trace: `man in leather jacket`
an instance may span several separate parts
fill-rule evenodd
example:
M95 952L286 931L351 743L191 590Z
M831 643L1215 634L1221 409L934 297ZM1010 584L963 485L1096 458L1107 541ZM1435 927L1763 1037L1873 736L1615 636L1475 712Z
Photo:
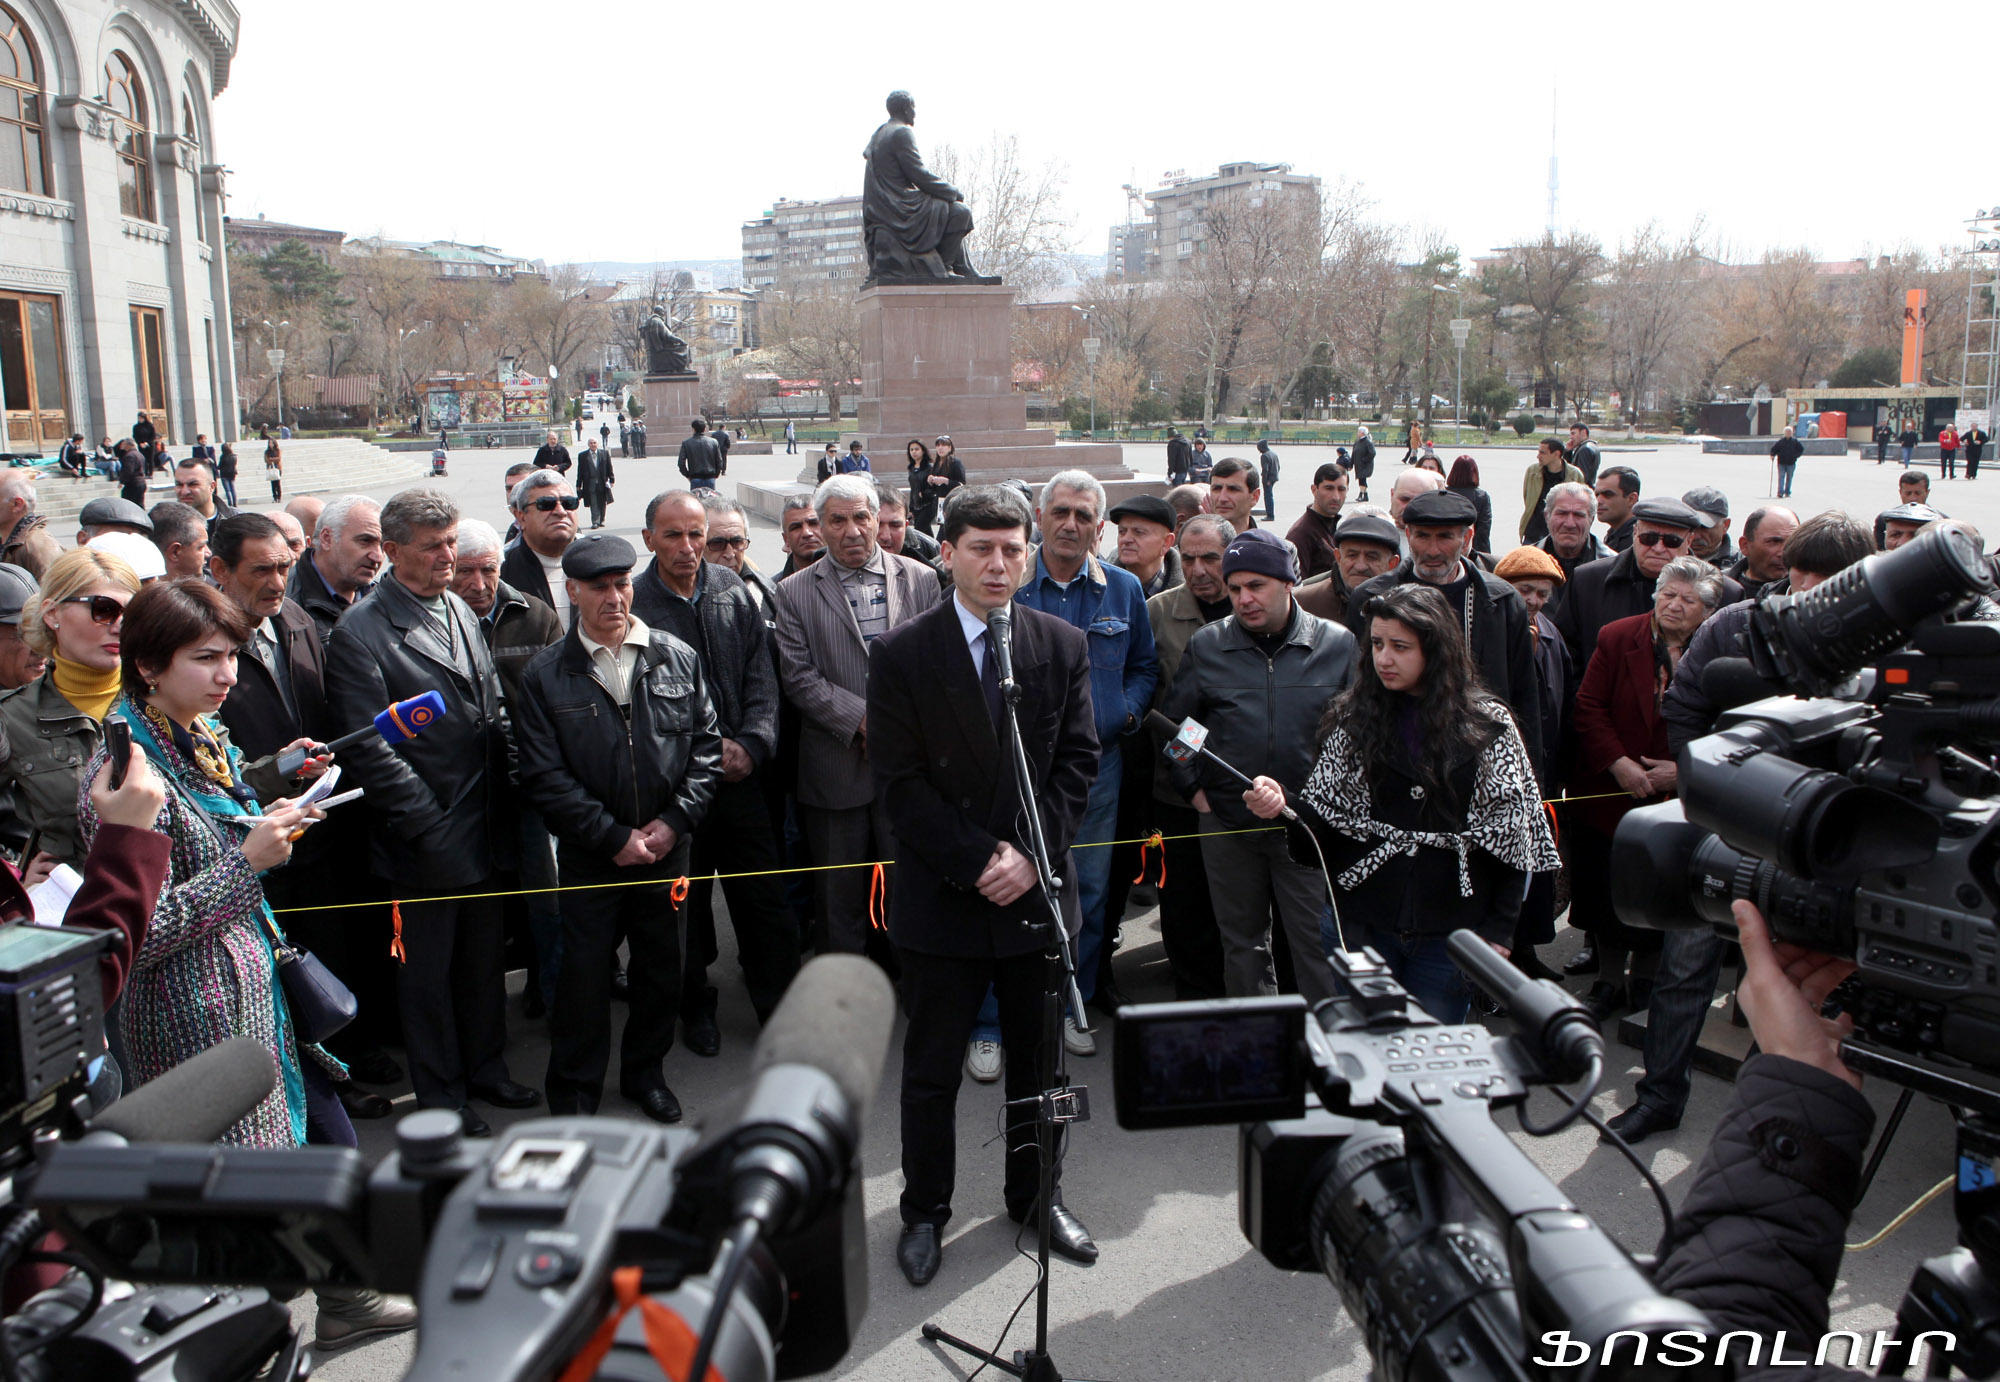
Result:
M470 1134L481 1135L488 1125L466 1105L472 1094L504 1108L527 1107L538 1101L534 1091L511 1080L504 1057L505 1027L501 899L488 895L496 875L511 867L515 833L511 788L512 754L499 676L474 613L448 589L456 557L457 507L442 491L421 486L397 494L380 511L381 544L391 569L338 621L327 646L327 693L336 731L346 733L369 726L382 708L433 689L443 697L446 710L419 734L392 747L375 735L339 755L352 784L365 789L370 828L369 863L384 896L399 902L397 988L418 1106L460 1109Z
M649 1117L664 1124L680 1121L682 1108L664 1078L663 1061L673 1041L682 988L679 902L673 895L675 880L689 873L692 836L709 809L722 775L723 752L716 711L695 649L631 615L633 547L613 534L590 534L573 542L562 558L565 581L577 617L563 640L535 657L523 674L517 707L522 784L558 842L563 939L545 1087L556 1114L596 1113L609 1060L611 967L621 930L631 945L629 1006L620 1051L620 1091Z
M1234 537L1223 557L1223 577L1233 605L1231 616L1196 630L1188 641L1163 709L1173 721L1191 717L1209 728L1208 749L1246 776L1267 775L1295 792L1303 788L1317 757L1319 722L1329 700L1349 683L1357 664L1356 639L1347 629L1303 611L1290 597L1298 573L1289 546L1273 532L1258 529ZM1286 930L1300 988L1310 1002L1333 995L1333 977L1320 940L1320 917L1329 904L1321 872L1292 863L1282 834L1259 832L1240 784L1205 760L1174 764L1172 785L1199 812L1202 852L1224 955L1224 977L1228 997L1245 997L1276 992L1269 930L1273 901Z

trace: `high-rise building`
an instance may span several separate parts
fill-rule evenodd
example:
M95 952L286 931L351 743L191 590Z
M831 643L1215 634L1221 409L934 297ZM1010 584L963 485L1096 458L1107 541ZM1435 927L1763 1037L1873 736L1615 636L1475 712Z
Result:
M1112 281L1132 281L1145 279L1157 273L1159 256L1156 230L1153 222L1149 219L1116 224L1110 228L1106 261L1106 275Z
M1190 178L1178 173L1168 174L1165 186L1145 194L1152 217L1152 273L1166 280L1182 276L1207 240L1206 218L1220 207L1236 205L1258 209L1274 199L1309 197L1317 205L1321 183L1317 177L1292 173L1289 163L1236 162L1222 165L1213 176Z
M862 235L862 198L858 195L813 201L780 201L758 219L742 224L742 266L744 286L754 291L801 280L857 283L867 276L867 257Z
M218 153L212 102L226 87L237 41L238 12L231 0L128 4L113 0L0 0L0 396L0 452L53 454L68 435L125 436L142 412L165 441L236 437L229 286L223 224L224 166Z

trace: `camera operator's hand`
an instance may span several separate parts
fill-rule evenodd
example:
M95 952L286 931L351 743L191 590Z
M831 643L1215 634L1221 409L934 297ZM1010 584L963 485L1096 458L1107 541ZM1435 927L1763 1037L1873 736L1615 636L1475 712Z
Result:
M1245 805L1257 817L1268 820L1277 818L1286 804L1284 789L1273 779L1260 775L1254 779L1256 786L1242 794Z
M111 787L112 766L108 761L101 767L93 780L90 791L91 800L101 822L149 830L154 828L165 799L166 787L143 754L135 751L130 755L124 782L116 790Z
M1759 910L1750 901L1738 900L1732 907L1746 962L1745 976L1738 993L1760 1049L1824 1070L1859 1089L1862 1077L1845 1065L1839 1054L1840 1041L1853 1029L1852 1017L1844 1013L1838 1020L1821 1017L1819 1008L1830 991L1857 968L1852 962L1790 944L1775 943Z

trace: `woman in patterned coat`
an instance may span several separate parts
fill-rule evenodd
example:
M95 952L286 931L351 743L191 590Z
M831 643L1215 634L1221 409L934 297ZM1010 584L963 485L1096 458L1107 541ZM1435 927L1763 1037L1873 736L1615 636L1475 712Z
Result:
M109 713L129 722L135 747L170 788L154 829L172 840L170 875L134 960L119 1021L129 1056L128 1085L141 1085L225 1039L247 1035L268 1047L281 1077L264 1101L219 1140L261 1148L302 1146L307 1140L307 1077L300 1056L321 1064L314 1077L329 1089L339 1064L315 1048L298 1048L276 974L271 922L258 874L289 859L292 834L305 818L296 806L276 801L261 825L241 820L258 812L257 800L240 781L240 756L220 739L210 719L235 681L236 652L252 633L249 618L220 592L196 580L150 583L127 605L120 648L123 694ZM94 840L100 820L87 791L78 798L84 842ZM107 755L100 749L82 776L91 782Z

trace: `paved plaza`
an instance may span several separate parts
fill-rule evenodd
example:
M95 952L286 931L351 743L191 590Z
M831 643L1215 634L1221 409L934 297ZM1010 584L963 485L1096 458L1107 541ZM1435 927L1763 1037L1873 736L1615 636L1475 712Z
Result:
M1274 1271L1248 1246L1237 1227L1235 1129L1126 1133L1114 1124L1108 1040L1097 1058L1073 1062L1073 1079L1091 1086L1098 1116L1073 1134L1064 1195L1104 1248L1096 1267L1053 1263L1052 1348L1066 1377L1360 1379L1369 1369L1363 1340L1323 1277ZM964 1377L971 1369L920 1340L924 1321L990 1343L1035 1277L1032 1263L1015 1255L1015 1227L1001 1212L998 1087L967 1084L959 1103L959 1183L940 1276L923 1290L907 1286L893 1264L899 1190L897 1092L900 1031L868 1124L864 1150L871 1300L858 1340L837 1376L917 1382ZM1627 1163L1582 1126L1541 1142L1514 1134L1569 1196L1631 1250L1649 1252L1660 1230L1653 1198ZM1889 1324L1914 1264L1953 1245L1949 1199L1932 1204L1880 1247L1848 1256L1834 1299L1836 1327L1871 1329ZM1859 1242L1950 1171L1951 1120L1938 1104L1917 1100L1849 1237ZM1737 524L1772 492L1769 463L1757 458L1705 456L1688 444L1625 451L1605 437L1606 462L1635 465L1649 494L1679 493L1701 482L1729 492ZM731 930L720 925L723 1055L704 1061L676 1048L666 1073L695 1123L744 1077L756 1028L737 975ZM1808 456L1799 467L1794 502L1802 514L1838 504L1864 520L1895 500L1896 464ZM1699 1074L1683 1126L1639 1149L1677 1200L1725 1102L1728 1085ZM608 527L635 539L647 497L681 483L672 468L678 430L661 420L652 428L655 459L616 462L620 480ZM1129 917L1117 963L1121 988L1137 1002L1172 997L1153 910ZM525 451L455 452L444 485L474 515L505 527L499 476ZM1494 500L1496 535L1513 533L1530 450L1470 447ZM414 1342L406 1337L329 1358L315 1374L329 1382L399 1378ZM1933 499L1945 511L2000 533L2000 478L1936 483ZM1331 449L1285 447L1278 510L1286 527L1302 505L1312 470ZM510 1060L515 1078L540 1086L548 1050L542 1025L515 1018ZM1638 1053L1618 1045L1597 1109L1607 1115L1630 1100ZM789 480L806 458L781 454L732 457L731 478ZM753 518L753 558L770 570L780 563L774 528ZM371 1158L390 1147L392 1123L358 1124ZM1161 473L1161 447L1128 447L1129 462L1144 474ZM1010 1349L1032 1340L1032 1304L1007 1337ZM1385 497L1397 453L1389 450L1377 472L1377 499ZM1895 1088L1870 1080L1866 1093L1886 1113ZM606 1114L631 1113L615 1096L616 1073L607 1081ZM1578 938L1566 931L1544 956L1568 955ZM520 1116L487 1109L497 1127ZM1251 454L1253 448L1224 445L1217 455ZM1543 1119L1556 1106L1540 1095Z

